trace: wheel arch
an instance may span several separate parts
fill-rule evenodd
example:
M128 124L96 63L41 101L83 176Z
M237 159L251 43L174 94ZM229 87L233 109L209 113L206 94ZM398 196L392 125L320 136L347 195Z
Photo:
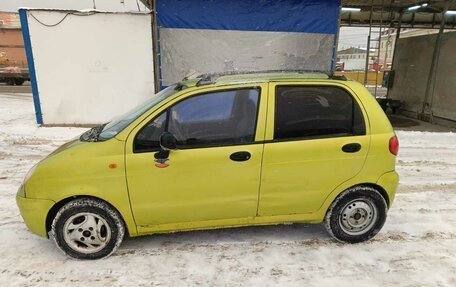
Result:
M354 186L353 186L349 188L357 187L361 187L365 186L370 187L378 191L382 196L385 200L389 209L390 205L390 199L388 194L385 189L381 186L377 184L373 183L361 183L363 184L358 184Z
M73 196L65 198L57 202L52 206L47 215L45 225L46 223L46 232L47 234L51 231L52 223L59 210L66 204L76 199L87 198L101 201L107 204L116 211L119 215L124 225L126 235L130 234L129 231L128 226L121 212L113 205L109 202L101 198L93 196L85 195L76 195L78 196Z
M358 187L369 187L374 189L380 193L380 194L384 199L386 203L388 208L390 207L390 199L387 192L386 191L383 187L375 183L367 182L365 183L361 183L350 186L346 188L341 191L330 201L328 206L325 211L325 214L329 211L330 207L334 201L338 200L338 199L345 191Z

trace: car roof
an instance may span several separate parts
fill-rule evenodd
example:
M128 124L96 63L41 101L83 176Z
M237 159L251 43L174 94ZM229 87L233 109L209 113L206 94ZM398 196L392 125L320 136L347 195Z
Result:
M323 72L293 71L275 71L271 72L265 71L267 72L239 72L219 73L199 75L191 79L184 78L184 79L176 85L182 89L203 86L219 86L239 84L250 83L261 83L283 81L327 80L346 80L345 76L337 76Z

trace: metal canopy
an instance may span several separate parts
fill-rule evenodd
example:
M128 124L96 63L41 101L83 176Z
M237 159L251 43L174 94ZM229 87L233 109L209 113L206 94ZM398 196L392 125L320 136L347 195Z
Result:
M372 26L383 26L396 27L402 14L402 28L423 28L438 29L442 20L442 12L446 10L451 10L456 11L456 0L431 0L427 1L409 0L341 0L342 7L353 8L361 8L361 11L341 11L340 18L341 22L341 26L347 26L368 27L371 21ZM456 14L447 14L445 16L445 29L456 29ZM423 5L422 7L412 10L408 10L410 7ZM369 18L372 14L372 19Z

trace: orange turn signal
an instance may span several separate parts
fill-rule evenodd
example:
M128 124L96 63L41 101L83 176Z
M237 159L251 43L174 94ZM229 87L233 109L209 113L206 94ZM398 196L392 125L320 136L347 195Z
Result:
M113 169L117 168L118 165L116 163L112 163L108 165L109 169Z

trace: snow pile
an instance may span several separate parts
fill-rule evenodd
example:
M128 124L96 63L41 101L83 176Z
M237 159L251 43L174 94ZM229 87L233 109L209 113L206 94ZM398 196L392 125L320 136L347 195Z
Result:
M260 227L191 232L150 236L126 240L116 253L108 259L96 261L75 261L64 256L51 241L37 237L28 232L20 217L15 202L15 193L28 169L41 158L69 139L81 134L85 129L69 128L37 128L34 123L32 101L30 97L0 95L0 286L186 286L190 285L223 286L229 285L264 286L278 285L299 286L456 286L456 134L398 131L401 146L397 170L401 176L401 183L397 197L384 228L377 237L366 243L354 245L343 245L332 241L320 225L300 224L284 226Z

